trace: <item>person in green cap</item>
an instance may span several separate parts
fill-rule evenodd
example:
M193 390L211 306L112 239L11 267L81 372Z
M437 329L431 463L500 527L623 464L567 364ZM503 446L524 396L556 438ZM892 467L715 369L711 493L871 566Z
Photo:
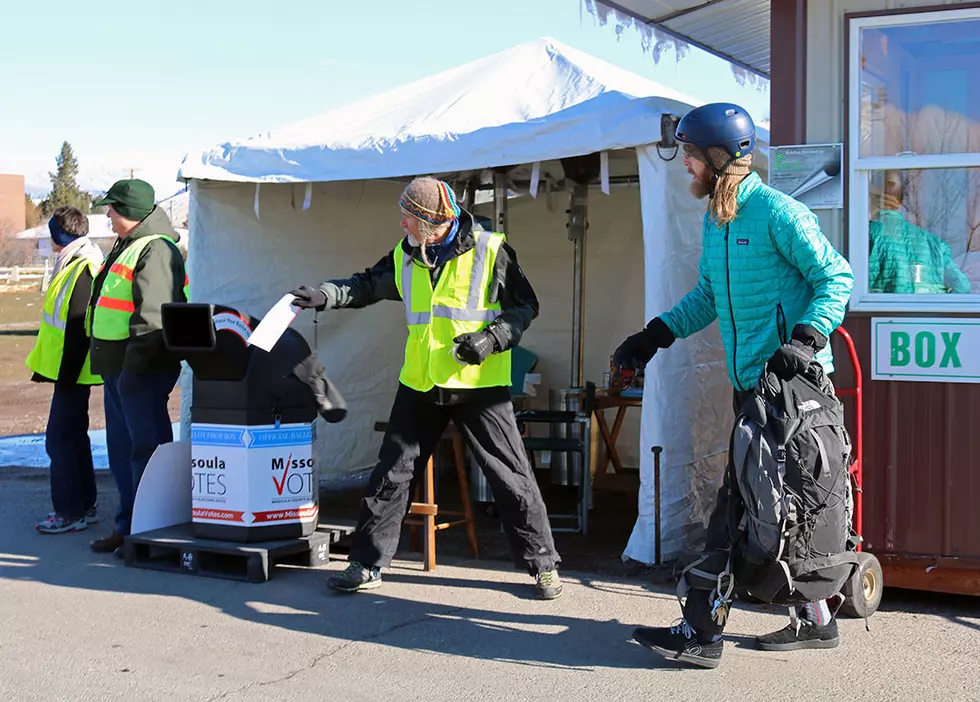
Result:
M180 238L165 213L155 203L153 187L142 179L118 180L94 206L107 205L111 225L118 238L94 280L86 327L91 340L91 370L103 377L108 457L111 471L121 496L112 534L91 543L92 550L99 553L115 552L121 555L121 547L130 530L134 497L145 467L157 447L174 439L167 404L180 372L179 360L164 348L162 326L162 304L187 301L187 279L183 260L177 244Z

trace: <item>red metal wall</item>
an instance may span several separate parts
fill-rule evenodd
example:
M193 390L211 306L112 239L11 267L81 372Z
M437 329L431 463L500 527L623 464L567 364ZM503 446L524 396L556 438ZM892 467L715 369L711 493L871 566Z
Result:
M864 526L865 548L878 554L964 558L980 563L980 384L872 381L870 377L871 339L871 316L850 314L843 326L852 335L862 367L864 395ZM846 347L837 338L834 344L836 372L834 378L837 387L853 386ZM845 399L849 426L853 433L855 416L853 400Z

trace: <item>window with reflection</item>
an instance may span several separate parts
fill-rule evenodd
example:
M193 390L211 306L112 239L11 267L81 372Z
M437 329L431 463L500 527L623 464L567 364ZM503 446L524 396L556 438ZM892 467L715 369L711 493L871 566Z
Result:
M848 131L849 147L849 253L857 278L851 307L918 310L937 309L980 311L980 9L959 9L946 5L934 11L898 15L866 16L847 20L850 46Z

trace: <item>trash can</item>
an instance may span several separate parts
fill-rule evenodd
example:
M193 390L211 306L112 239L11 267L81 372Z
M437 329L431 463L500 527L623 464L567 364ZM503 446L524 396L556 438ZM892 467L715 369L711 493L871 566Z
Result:
M553 452L551 456L550 472L552 484L563 486L580 486L584 469L583 457L579 453ZM581 407L583 392L579 387L568 389L550 389L549 394L549 409L561 411L578 411ZM580 424L574 423L555 423L550 426L550 434L552 438L572 438L580 431Z
M312 389L292 372L313 353L301 334L288 328L269 353L245 343L260 320L224 306L200 303L172 303L162 306L163 337L167 348L181 357L193 370L191 417L192 529L197 537L239 542L256 542L307 536L315 532L318 522L319 477L312 450L318 405Z

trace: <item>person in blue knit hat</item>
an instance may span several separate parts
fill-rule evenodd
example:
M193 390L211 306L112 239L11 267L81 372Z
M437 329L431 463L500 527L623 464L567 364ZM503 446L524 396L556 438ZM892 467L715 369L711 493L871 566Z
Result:
M103 260L103 253L88 237L88 218L75 207L62 207L55 210L48 223L53 248L58 254L44 302L41 323L36 341L25 363L33 373L32 381L54 385L46 432L45 446L50 460L50 480L53 511L35 525L38 531L45 534L57 534L87 529L88 525L98 521L96 504L97 492L88 429L91 386L102 384L102 379L91 371L85 319L93 278Z

